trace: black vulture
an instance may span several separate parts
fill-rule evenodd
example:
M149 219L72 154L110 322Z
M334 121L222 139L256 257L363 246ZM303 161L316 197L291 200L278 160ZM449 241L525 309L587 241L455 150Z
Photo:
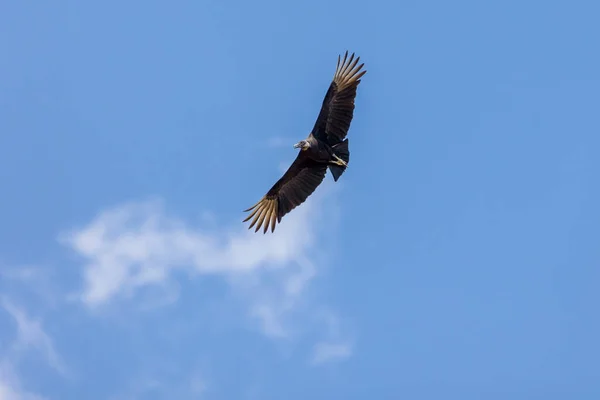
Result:
M264 234L271 225L271 232L274 232L276 224L281 222L282 217L304 202L322 182L328 167L336 183L349 164L349 154L347 134L352 120L355 106L354 102L358 85L366 70L360 71L364 64L357 65L360 57L354 58L354 53L348 58L347 50L342 61L339 55L335 74L323 101L321 109L313 129L306 139L293 145L300 150L295 160L286 172L256 204L243 212L253 211L243 222L253 219L249 229L256 225L255 233L264 225Z

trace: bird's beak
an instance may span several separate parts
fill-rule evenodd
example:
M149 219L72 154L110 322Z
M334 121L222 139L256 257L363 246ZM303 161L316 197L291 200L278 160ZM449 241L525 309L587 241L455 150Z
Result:
M293 145L295 146L293 146L296 150L296 148L300 148L301 147L301 143L299 142Z

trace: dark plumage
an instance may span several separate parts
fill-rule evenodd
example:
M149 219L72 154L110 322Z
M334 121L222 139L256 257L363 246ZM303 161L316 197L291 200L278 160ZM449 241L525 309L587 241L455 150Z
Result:
M354 58L354 53L348 58L347 50L342 61L338 55L337 69L323 101L319 115L311 132L306 139L294 144L294 148L301 148L295 160L289 168L258 203L243 212L252 211L243 223L253 218L249 230L256 224L255 233L263 226L265 234L270 224L272 233L277 223L281 222L282 217L301 204L313 193L323 180L328 167L336 182L348 166L349 159L348 139L346 138L353 116L356 93L360 79L367 71L360 71L364 64L357 65L360 57Z

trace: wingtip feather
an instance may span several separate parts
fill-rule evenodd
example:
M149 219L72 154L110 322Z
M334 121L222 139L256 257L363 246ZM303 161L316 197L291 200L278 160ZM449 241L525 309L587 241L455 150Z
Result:
M246 211L252 211L242 222L246 222L252 219L248 229L256 228L253 230L257 232L262 228L265 235L271 225L271 232L274 232L277 218L277 214L278 204L276 199L270 199L265 196L255 205Z
M352 53L348 59L348 51L346 50L343 61L339 63L340 57L338 54L338 63L336 67L336 72L334 75L334 82L338 85L338 89L341 90L344 88L356 83L367 71L361 71L364 65L364 63L357 65L360 60L360 56L355 56L355 52Z

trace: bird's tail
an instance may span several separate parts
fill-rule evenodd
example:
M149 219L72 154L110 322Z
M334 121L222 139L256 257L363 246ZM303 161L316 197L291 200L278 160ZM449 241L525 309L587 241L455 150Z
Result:
M343 160L348 164L350 155L348 145L348 138L343 141L331 147L336 155ZM332 165L330 163L329 168L331 173L333 177L336 182L346 169L344 166Z

